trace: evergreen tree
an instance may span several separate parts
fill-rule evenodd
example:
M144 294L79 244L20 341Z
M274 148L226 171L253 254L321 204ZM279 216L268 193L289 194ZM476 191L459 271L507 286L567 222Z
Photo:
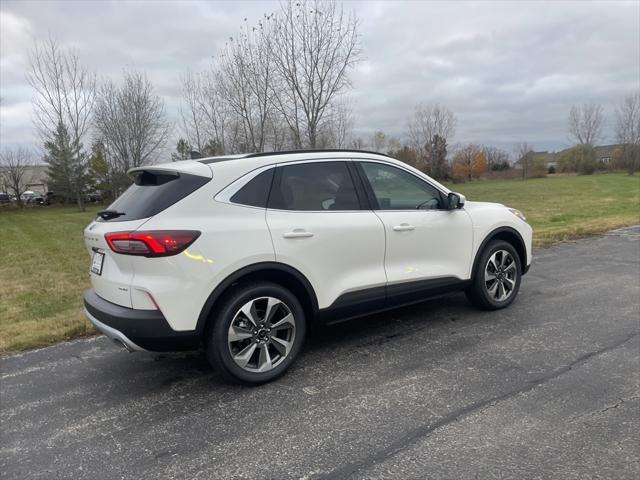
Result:
M104 144L100 139L92 144L91 153L89 160L89 175L91 179L91 184L92 188L99 190L104 194L110 197L114 197L111 193L111 172L106 157L106 149Z
M205 156L213 156L224 155L224 149L220 143L214 140L210 140L204 145L202 153Z
M431 175L437 179L447 179L449 176L449 170L446 158L447 156L447 143L444 137L437 134L436 133L430 146L431 170Z
M176 148L176 152L171 154L171 160L175 162L176 161L186 160L191 158L191 147L187 141L182 138L180 138L177 143Z
M49 189L64 199L66 205L73 196L73 189L71 183L71 165L74 154L69 133L63 123L59 123L52 140L45 142L45 146L46 152L44 160L48 165Z
M67 129L64 124L60 122L51 140L45 142L45 160L48 164L49 184L53 191L63 196L66 205L71 200L75 200L80 210L84 210L84 195L89 178L85 153L81 152L82 145L72 140Z

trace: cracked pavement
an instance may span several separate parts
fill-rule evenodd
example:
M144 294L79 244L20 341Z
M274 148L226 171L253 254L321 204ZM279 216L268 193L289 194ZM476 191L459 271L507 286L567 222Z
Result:
M640 226L536 251L533 267L523 282L519 298L508 310L482 313L469 306L460 294L339 325L316 333L291 371L279 381L257 388L227 385L208 366L202 353L172 354L127 354L102 337L80 340L0 360L0 476L7 479L54 478L94 479L135 478L247 479L580 478L639 478L640 470Z

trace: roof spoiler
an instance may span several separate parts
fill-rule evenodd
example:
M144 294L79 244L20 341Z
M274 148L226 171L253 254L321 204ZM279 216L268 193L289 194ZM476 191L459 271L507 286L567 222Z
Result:
M167 175L176 176L180 176L180 172L173 170L159 168L152 166L143 166L137 167L132 168L127 171L127 176L131 176L141 172L147 172L155 174Z

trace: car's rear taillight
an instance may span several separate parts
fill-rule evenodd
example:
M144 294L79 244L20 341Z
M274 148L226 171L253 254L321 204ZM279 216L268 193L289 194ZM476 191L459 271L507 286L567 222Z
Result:
M175 255L183 251L197 239L200 234L200 231L170 230L162 231L139 231L106 233L105 238L110 248L116 253L149 257L161 257Z

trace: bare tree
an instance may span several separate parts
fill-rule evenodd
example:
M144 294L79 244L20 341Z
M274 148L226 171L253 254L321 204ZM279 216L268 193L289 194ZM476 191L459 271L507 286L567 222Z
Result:
M623 145L623 159L629 174L633 174L636 170L640 169L640 91L627 96L616 109L616 133L617 141Z
M370 142L371 148L373 151L378 152L385 153L386 148L388 143L388 139L386 134L382 131L377 131L372 134Z
M306 2L288 0L282 3L280 11L271 19L269 30L265 36L268 40L267 49L273 59L278 79L271 84L274 102L292 132L294 147L299 148L306 146L316 148L320 133L320 128L333 100L350 85L348 72L360 59L360 43L357 20L353 14L348 14L334 1L315 0Z
M220 56L218 64L220 72L219 83L225 98L242 127L243 143L244 148L250 151L264 151L267 140L267 131L269 120L273 118L271 114L273 107L271 97L273 90L272 86L274 73L273 56L269 50L269 43L264 24L260 22L257 27L250 27L245 23L238 37L230 39Z
M350 142L350 146L349 148L357 150L363 150L365 147L365 143L361 137L356 137Z
M208 69L198 73L188 72L182 77L182 97L183 103L180 108L183 129L188 141L198 152L209 155L233 153L235 137L228 134L233 131L232 124L234 122L232 109L222 90L222 75L218 69L220 64L215 63Z
M533 149L531 145L526 142L521 142L517 148L518 162L520 163L522 170L522 179L525 180L529 174L530 175L533 168Z
M626 144L640 145L640 91L633 94L626 96L616 110L616 136L619 143Z
M0 182L4 188L15 196L19 207L23 206L21 196L26 188L26 177L29 169L33 164L31 152L25 148L19 147L17 148L4 150L0 155Z
M285 1L277 13L267 14L254 26L249 26L246 21L237 37L230 37L221 54L215 57L210 69L197 74L187 73L182 80L183 85L182 126L188 140L200 150L212 150L206 146L214 145L216 153L233 153L243 151L279 150L289 148L344 146L351 140L352 122L348 106L341 100L342 94L349 85L348 72L358 59L359 41L355 17L346 14L332 2L317 0L312 3Z
M186 72L182 79L182 98L185 104L180 106L180 111L184 132L190 145L196 148L198 152L202 152L203 148L203 140L202 129L204 124L202 116L202 110L201 105L203 101L203 96L200 76L189 71Z
M409 120L408 133L410 145L417 152L421 160L421 169L426 170L433 175L434 173L431 169L427 167L432 165L431 159L432 155L431 151L436 136L440 137L445 140L449 140L454 135L457 122L455 114L444 105L436 104L432 105L420 104L416 108L412 116Z
M60 126L68 131L73 149L73 154L70 158L73 163L69 169L79 174L74 175L75 180L71 182L73 191L69 193L75 196L79 208L84 211L83 194L86 187L83 183L88 169L87 157L82 150L90 128L95 99L96 82L95 75L81 65L77 50L63 50L51 36L48 40L36 43L30 53L30 69L27 75L27 80L34 89L36 94L34 100L34 121L43 143L53 141Z
M327 123L330 125L331 139L331 147L340 149L347 148L353 137L353 119L350 106L344 103L335 105Z
M503 167L509 165L509 153L503 150L493 146L484 146L483 149L488 162L489 170L505 168Z
M353 121L350 108L346 103L335 103L327 113L319 129L316 148L347 148L353 136ZM287 123L284 123L285 128Z
M422 104L417 107L409 121L409 138L415 149L423 149L425 144L431 143L436 134L446 139L450 139L455 134L455 130L457 123L457 119L454 113L445 106L440 104L428 105Z
M137 72L125 72L124 79L120 86L109 80L105 81L99 89L95 112L95 126L107 149L115 173L122 179L124 174L131 168L153 163L156 154L164 147L169 134L170 126L165 116L164 104L161 98L153 92L153 86L146 76Z
M603 112L602 107L598 104L585 104L579 106L573 105L570 111L568 120L569 126L569 133L572 139L577 143L583 145L594 145L601 135L603 126Z
M230 136L228 131L234 131L231 127L232 119L232 111L228 103L224 97L220 84L221 84L220 74L214 67L200 74L198 105L202 126L201 130L209 142L217 146L218 153L232 153L228 151L231 145L229 138L235 141L235 136Z

